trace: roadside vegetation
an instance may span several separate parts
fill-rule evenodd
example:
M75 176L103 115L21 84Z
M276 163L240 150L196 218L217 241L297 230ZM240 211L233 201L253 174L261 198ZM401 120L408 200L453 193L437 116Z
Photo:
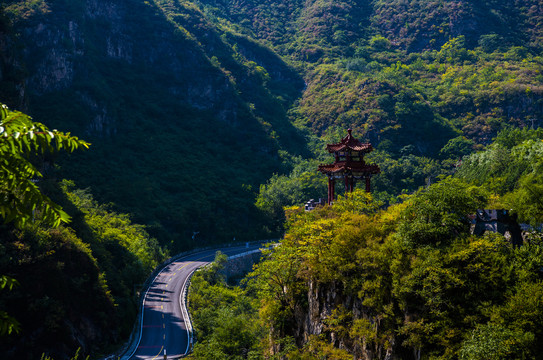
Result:
M219 252L212 264L199 270L192 276L189 294L189 309L193 323L196 342L190 358L197 359L257 359L262 357L261 338L265 336L265 329L258 319L258 301L241 287L228 284L223 271L227 256Z

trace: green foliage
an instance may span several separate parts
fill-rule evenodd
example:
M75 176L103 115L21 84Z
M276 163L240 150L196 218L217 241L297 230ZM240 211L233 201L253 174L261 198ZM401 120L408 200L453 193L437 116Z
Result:
M519 220L537 226L543 222L541 198L541 186L542 180L540 175L543 164L540 157L543 153L542 129L531 130L527 129L507 129L500 132L494 142L483 151L463 158L461 165L454 176L484 186L502 197L499 204L512 210L519 216Z
M468 52L465 46L465 37L460 35L459 37L453 38L448 41L443 45L438 53L437 52L436 60L443 63L451 63L449 64L462 63L469 59Z
M466 331L476 324L486 320L485 306L489 304L500 304L503 300L505 291L514 279L508 269L507 251L498 251L504 239L483 238L479 239L471 238L467 241L458 241L451 247L439 250L426 249L417 251L408 268L397 268L400 272L394 271L395 275L405 271L403 276L394 280L394 291L400 303L401 308L410 312L412 316L401 326L400 333L406 336L405 343L414 348L425 348L427 353L441 354L444 359L455 355Z
M96 202L88 190L75 189L75 185L73 182L64 180L61 185L63 191L66 195L68 201L76 207L79 212L77 215L83 217L76 220L84 222L90 231L90 233L82 233L82 236L92 244L103 244L107 247L112 246L119 246L124 249L137 258L137 264L123 263L126 272L131 266L135 266L139 270L132 270L140 273L140 278L151 272L165 256L165 255L155 239L150 237L144 226L132 223L132 222L127 214L119 214L112 211L106 206Z
M409 200L400 223L399 231L405 243L411 246L418 246L448 244L452 239L469 232L470 221L468 216L484 206L487 202L488 195L480 188L472 186L457 179L449 177L425 189L419 190L416 196Z
M68 42L55 52L75 54L73 81L69 88L55 88L50 91L28 90L31 112L48 119L52 125L91 135L96 151L63 165L64 177L74 178L82 187L92 186L97 200L115 203L118 211L133 213L161 243L178 250L195 245L190 242L191 231L199 231L205 240L268 236L282 231L282 207L325 196L313 172L304 176L281 163L282 153L320 159L320 153L308 153L300 129L322 137L334 127L344 129L350 127L384 153L385 169L375 182L375 190L390 202L400 193L411 193L443 173L450 174L457 158L485 145L504 127L534 125L541 116L541 32L536 24L542 18L532 0L519 0L515 3L450 1L291 1L155 1L124 3L119 8L121 34L138 40L113 52L117 40L103 35L108 16L86 19L83 5L68 2L10 1L6 9L14 22L14 32L24 28L25 24L46 19L50 24L65 23L63 14L70 14L86 42ZM32 59L45 59L48 49L23 44ZM413 146L409 160L401 150ZM105 164L100 160L113 153L117 155ZM66 39L71 38L64 28L56 28ZM310 187L295 184L299 179ZM215 214L216 203L223 203ZM162 58L154 53L169 53Z
M23 232L18 232L6 227L1 228L0 273L5 273L17 279L20 285L7 292L0 293L0 307L7 310L20 323L21 332L7 338L0 346L0 352L5 353L7 359L18 358L28 355L36 359L44 352L55 358L61 358L85 344L84 355L95 354L123 341L131 331L138 311L137 290L151 271L165 256L164 252L142 226L133 224L127 215L116 213L94 201L88 190L75 190L73 183L65 181L56 193L48 189L56 203L60 203L72 219L69 228L62 226L56 229L45 228L41 225L27 226ZM71 329L79 334L75 341L72 331L66 329Z
M91 358L88 356L84 358L82 356L80 353L81 348L78 348L75 353L73 357L70 358L70 360L88 360ZM44 354L43 353L40 359L41 360L54 360L54 359Z
M21 331L19 322L14 318L8 315L8 313L4 311L0 311L0 336L10 335L12 333L18 333ZM2 275L0 278L0 291L6 288L9 290L18 285L18 281L8 276Z
M541 331L536 324L542 319L543 313L540 305L542 300L543 288L541 280L520 282L514 292L510 295L503 306L495 308L491 316L491 321L474 329L470 337L464 341L460 354L460 359L516 359L537 358L541 352L542 346L538 340L542 336Z
M509 329L492 323L488 323L477 327L472 333L471 338L465 341L460 352L460 359L465 360L479 360L518 359L526 359L526 345L534 340L530 333L516 332Z
M380 205L372 199L372 195L364 190L359 189L355 189L352 193L347 193L343 196L339 195L337 200L334 204L334 209L339 212L345 213L362 214L370 214L375 213L378 209Z
M0 271L17 278L20 285L7 292L0 293L0 302L20 324L21 332L3 339L0 349L7 359L18 358L26 356L37 358L44 352L54 357L62 357L67 352L73 352L82 344L73 338L67 328L71 328L80 333L83 341L94 337L94 343L86 351L95 351L117 337L119 333L114 328L121 325L116 313L114 301L105 278L89 246L77 238L73 230L62 227L55 229L46 229L37 227L27 227L24 232L11 232L3 228L1 245L4 251L0 259Z
M68 77L44 77L45 81L27 87L25 103L34 117L46 120L49 127L66 128L93 140L93 152L57 159L61 167L57 177L73 179L82 188L91 187L98 202L114 204L115 211L131 214L136 222L147 225L147 230L163 244L176 252L199 245L191 241L192 231L200 231L200 240L209 244L228 241L233 238L251 240L269 236L260 225L261 215L254 205L255 189L282 166L277 151L282 150L298 155L306 153L303 138L287 119L286 110L299 94L303 84L301 76L269 47L224 24L214 23L192 2L162 1L120 1L116 14L106 11L89 18L89 10L83 2L63 1L41 2L45 11L30 11L35 1L16 0L8 2L6 10L14 23L6 56L28 65L31 73L41 66L48 75L51 69L47 61L53 53L71 54L67 63ZM27 24L46 22L61 39L53 45L49 36L39 40L24 36ZM66 20L76 24L77 34L72 38ZM109 36L112 25L119 30L114 37ZM19 46L29 52L17 53Z
M215 256L214 261L199 272L199 275L204 278L202 279L206 282L213 286L213 285L225 283L226 279L224 272L224 268L226 263L228 259L228 256L218 251Z
M69 134L65 134L55 130L52 131L42 124L34 122L25 114L9 110L6 105L0 104L0 168L0 216L5 223L12 223L19 228L24 228L27 224L39 219L41 223L55 227L59 226L61 222L67 222L70 218L60 207L43 194L34 182L42 175L38 169L31 161L33 157L53 153L62 149L71 152L80 147L88 148L88 143L84 142ZM2 310L0 314L0 336L8 335L21 332L20 322ZM6 288L10 290L19 283L14 279L3 274L0 278L0 290Z
M343 349L338 348L333 346L330 342L326 340L324 336L311 335L303 348L288 352L286 358L290 360L312 360L323 359L346 360L351 360L353 356Z
M0 156L1 160L0 175L1 182L0 189L0 215L5 222L12 222L18 227L22 227L36 218L54 227L59 226L61 222L66 222L70 219L61 208L40 192L39 188L35 183L42 175L38 169L31 161L32 156L49 154L62 150L70 152L82 147L87 149L89 144L73 136L54 130L52 131L42 124L34 122L25 114L15 111L11 111L4 105L0 103Z
M440 155L445 158L458 159L463 157L472 153L474 144L473 140L468 140L465 136L460 136L455 138L450 139L446 145L440 150Z
M538 128L534 130L527 128L520 129L512 128L508 128L499 132L496 137L494 141L495 146L502 147L507 149L511 149L516 146L517 146L526 141L531 140L540 140L543 136L543 128Z
M240 287L227 285L222 271L227 258L224 254L217 253L215 261L207 267L196 272L192 277L189 296L190 311L193 319L197 340L193 352L189 357L195 359L254 359L262 359L259 340L263 335L262 329L257 317L256 303Z
M327 207L307 213L299 210L288 210L289 229L282 243L269 254L265 261L258 264L254 272L250 274L250 285L262 300L260 314L272 335L272 343L281 350L283 345L282 338L296 335L296 329L301 326L296 314L307 311L307 294L319 291L331 283L339 283L338 287L355 296L359 290L364 291L365 305L381 308L387 304L382 295L388 290L386 271L383 266L387 261L387 255L378 253L378 249L390 225L387 219L381 218L377 221L373 216L376 207L364 193L355 192L352 198L341 200L331 208ZM302 352L289 352L289 358L295 359L321 355L327 357L342 356L346 355L332 346L323 338L314 338ZM364 279L357 278L362 269L369 270ZM358 251L365 248L367 252Z
M369 159L380 165L383 172L373 180L373 188L377 197L390 203L399 193L411 193L421 186L431 184L439 174L451 175L458 164L458 159L487 144L502 130L509 127L521 137L529 130L513 130L512 126L532 125L534 114L540 111L530 104L540 103L540 81L528 74L541 72L541 59L526 54L521 60L511 60L510 66L499 66L504 60L504 53L486 53L479 49L470 50L470 41L465 37L452 38L435 49L440 51L405 54L385 47L378 51L361 42L353 57L338 57L334 60L314 66L309 73L310 80L299 105L292 113L294 121L301 127L307 127L329 139L329 143L337 141L340 136L330 138L329 134L338 128L353 128L363 140L370 140L379 151L370 154ZM511 178L503 177L503 167L514 163L498 145L488 162L496 182L490 187L501 192L512 190L515 180L524 166L511 166ZM474 173L464 179L481 184L482 167L473 165ZM279 201L275 212L280 212L281 207L292 203ZM374 42L383 41L382 37L374 36ZM465 159L459 172L465 168ZM381 4L387 8L389 4Z
M273 234L281 234L283 230L284 219L284 207L303 204L310 199L320 199L326 190L326 178L316 171L317 166L315 161L304 162L296 166L289 176L276 174L269 179L266 184L262 184L256 200L256 206L264 213L268 220L269 227Z
M479 39L478 43L482 50L489 53L493 52L501 48L503 48L503 39L500 35L496 34L488 34L484 35L481 35Z
M166 258L167 254L159 245L156 239L151 237L144 226L133 223L128 214L120 214L113 211L110 206L99 204L87 190L75 189L73 183L65 180L61 185L62 190L73 220L73 227L80 238L88 244L102 271L112 297L118 305L116 312L120 327L119 331L123 334L128 334L132 329L132 320L136 316L137 308L136 298L138 289L155 267Z
M66 24L65 13L85 42L67 41L54 54L69 54L75 70L70 85L33 83L45 89L26 87L31 111L56 126L91 135L96 151L63 164L62 170L82 186L90 186L99 201L114 202L117 210L129 213L174 250L191 246L190 233L201 230L203 239L246 238L281 233L284 207L324 196L325 178L315 172L318 161L325 161L322 142L336 142L348 126L378 149L367 159L380 165L383 173L374 178L374 199L392 203L404 197L399 194L416 193L403 203L378 212L381 203L359 192L337 201L336 205L307 214L290 207L285 240L255 271L247 289L261 301L260 315L272 336L262 347L277 349L276 355L294 358L341 358L347 356L335 346L369 351L361 356L381 357L394 351L400 357L450 358L467 357L533 357L542 352L534 340L541 337L535 324L542 322L536 305L540 298L541 240L535 233L527 245L514 250L498 236L481 239L468 236L468 215L487 201L483 187L494 193L493 202L513 209L523 221L541 222L541 130L531 130L542 116L541 16L537 2L384 0L374 1L213 1L155 1L119 2L116 12L123 45L117 53L105 16L89 18L82 2L9 1L6 8L25 43L29 71L40 66L31 59L48 59L46 47L27 45L27 26L42 22L68 40L73 34L55 24ZM114 298L127 319L134 310L130 289L163 255L155 241L127 217L93 201L88 191L68 189L66 196L80 208L71 212L76 233L88 245L75 247L96 260L103 275L97 286L107 299ZM209 337L194 351L204 358L258 357L257 334L250 328L256 315L238 290L225 287L218 266L194 281L205 296L196 296L202 335ZM305 348L293 349L312 296L321 299L332 292L339 303L320 304L326 318L321 336L310 336ZM36 309L50 309L45 323L55 329L64 312L57 299L39 299ZM17 89L17 71L3 66L9 56L0 56L4 89ZM451 174L458 158L464 157L453 178L431 185L444 174ZM44 233L43 251L62 249ZM60 230L66 245L75 242L74 234ZM25 253L28 249L12 241L8 248ZM304 139L292 124L314 136ZM63 268L59 259L52 268ZM223 308L220 298L231 305ZM313 153L304 151L307 142ZM115 263L128 264L122 270Z
M300 267L300 259L298 255L282 244L274 250L264 251L264 256L271 261L264 261L259 264L253 272L248 275L249 281L248 287L258 298L263 299L259 307L260 316L273 334L278 334L283 336L293 330L294 324L293 314L298 304L304 301L303 295L306 288L303 284L299 282L296 276Z
M536 227L543 223L543 179L540 174L532 173L522 177L517 185L517 189L507 194L503 197L502 202L515 211L515 213L519 215L519 220L530 224Z
M369 44L375 51L383 51L389 49L391 45L390 41L386 38L381 35L375 35L370 39Z
M423 185L428 185L434 182L439 175L446 171L443 165L436 160L427 157L413 155L410 151L410 145L400 149L401 157L396 159L384 150L377 150L367 156L371 162L379 165L382 173L372 178L372 185L373 193L377 196L383 192L390 194L392 198L403 193L409 193L414 191Z

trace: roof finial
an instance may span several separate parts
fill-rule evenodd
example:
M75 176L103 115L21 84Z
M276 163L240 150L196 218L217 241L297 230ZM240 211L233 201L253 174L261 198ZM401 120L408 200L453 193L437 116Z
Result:
M348 136L351 137L352 137L352 133L351 135L352 131L352 129L350 128L348 128L347 132L348 130Z

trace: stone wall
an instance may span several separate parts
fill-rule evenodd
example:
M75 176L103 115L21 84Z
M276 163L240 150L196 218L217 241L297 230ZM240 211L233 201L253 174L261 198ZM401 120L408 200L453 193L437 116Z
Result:
M244 276L244 275L252 270L254 264L259 262L262 254L260 250L254 250L230 257L225 265L225 269L224 269L227 280Z

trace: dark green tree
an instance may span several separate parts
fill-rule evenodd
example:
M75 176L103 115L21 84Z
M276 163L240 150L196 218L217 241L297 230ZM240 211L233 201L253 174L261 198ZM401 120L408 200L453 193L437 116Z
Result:
M419 191L409 202L399 226L399 233L406 243L413 246L448 244L450 240L463 233L468 233L470 224L468 216L486 204L487 196L481 188L470 185L458 179L449 177L425 189Z
M4 311L0 310L0 336L8 335L14 332L20 332L20 325L18 321L12 317L8 315L8 313ZM0 290L6 289L11 290L13 287L18 285L18 282L14 279L10 277L4 275L0 275Z
M36 184L36 180L42 175L38 169L30 160L32 156L55 152L62 149L71 152L81 147L88 148L89 144L73 136L54 130L49 130L45 125L32 121L29 116L17 111L10 111L6 105L0 104L0 217L6 222L13 223L16 227L21 228L30 221L39 218L46 224L56 227L62 222L67 222L70 218L61 208L42 193ZM9 334L20 329L18 322L4 311L0 311L0 335ZM0 289L6 288L10 289L17 284L16 280L6 276L0 276Z

